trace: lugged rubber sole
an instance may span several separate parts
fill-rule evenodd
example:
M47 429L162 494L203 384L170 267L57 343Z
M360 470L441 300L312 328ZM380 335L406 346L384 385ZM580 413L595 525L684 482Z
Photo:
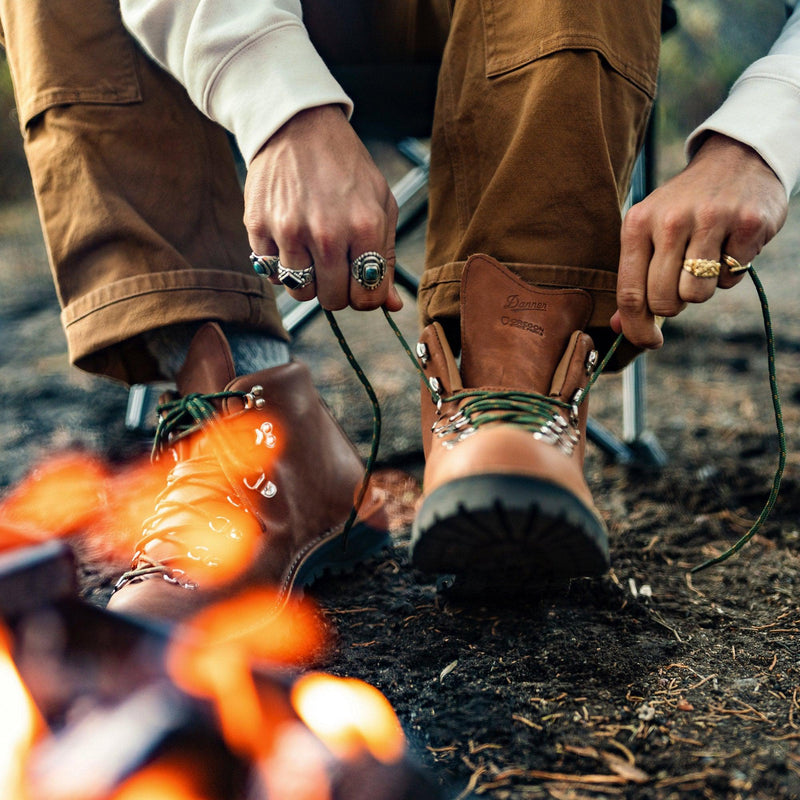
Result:
M333 535L319 544L305 556L290 576L290 585L285 588L292 592L299 592L309 587L325 574L343 574L353 571L364 562L376 556L391 545L391 537L388 531L374 528L364 523L357 523L350 529L345 546L343 534L339 533Z
M604 574L610 565L607 533L602 521L574 495L557 484L529 476L501 474L482 474L453 480L434 490L424 501L414 522L410 547L413 565L424 572L452 575L463 585L468 584L476 588L495 587L504 592L515 592L545 584L563 582L576 577L592 577Z

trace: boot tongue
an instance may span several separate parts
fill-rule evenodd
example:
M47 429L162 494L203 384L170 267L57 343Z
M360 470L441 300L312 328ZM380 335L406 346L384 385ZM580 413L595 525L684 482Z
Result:
M230 347L224 334L217 323L206 323L196 333L190 344L185 361L176 379L178 393L182 396L190 394L212 394L224 390L235 377L235 370Z
M588 323L593 307L592 297L582 289L549 289L532 286L488 255L475 255L467 261L462 278L461 291L461 373L464 386L469 388L490 387L505 387L549 394L553 375L573 332L584 329Z

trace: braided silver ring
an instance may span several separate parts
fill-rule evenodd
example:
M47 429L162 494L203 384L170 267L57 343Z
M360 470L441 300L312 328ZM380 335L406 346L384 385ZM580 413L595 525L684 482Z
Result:
M307 267L303 269L295 269L287 268L278 261L276 270L278 279L287 289L294 290L298 290L309 286L314 280L314 266L313 262Z
M364 288L370 291L376 290L382 282L386 274L387 262L385 258L379 253L373 251L369 251L360 255L353 260L351 264L351 269L352 275L356 282Z
M255 272L269 278L277 273L279 262L279 256L268 255L264 256L251 252L249 259Z

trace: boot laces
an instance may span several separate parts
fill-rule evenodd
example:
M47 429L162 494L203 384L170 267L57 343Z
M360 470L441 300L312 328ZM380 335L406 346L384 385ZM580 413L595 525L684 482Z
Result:
M536 439L559 446L569 456L581 438L578 426L578 401L572 403L539 394L516 391L480 390L466 390L448 396L447 403L461 404L455 413L434 423L431 429L434 435L443 440L443 445L449 449L475 433L481 426L491 423L503 423L517 426L532 433Z
M250 513L235 498L235 494L217 460L211 456L193 458L177 463L168 476L166 485L156 498L154 513L142 522L142 533L136 545L130 569L122 575L115 586L115 592L129 583L155 575L188 589L196 589L198 585L187 577L186 566L193 562L209 569L219 564L208 546L197 542L190 543L199 529L235 540L241 539L241 533L231 516ZM254 407L260 394L260 386L249 392L231 391L208 394L192 394L162 403L156 408L159 416L151 457L156 462L180 441L215 423L220 417L214 402L230 398L242 399L246 409ZM157 542L169 542L176 554L156 558L147 552L150 545Z
M532 393L475 390L446 397L447 402L463 399L467 401L454 416L445 421L442 430L447 429L445 435L459 431L458 436L470 435L481 425L490 422L506 421L523 426L544 437L551 435L558 437L564 417L561 412L567 410L573 416L588 396L591 389L608 364L624 337L619 334L590 378L584 391L569 405L558 399ZM767 295L754 267L750 265L748 270L760 302L765 333L771 396L779 447L779 458L769 495L758 517L749 530L724 552L692 568L692 574L724 562L744 547L761 528L771 512L777 500L787 457L787 447L775 363L775 343ZM331 329L371 400L373 411L373 440L360 496L351 516L351 523L363 494L377 454L380 431L380 409L375 393L347 344L331 312L325 311ZM445 400L438 389L426 375L403 335L387 310L383 307L384 316L431 396L432 400L440 410Z

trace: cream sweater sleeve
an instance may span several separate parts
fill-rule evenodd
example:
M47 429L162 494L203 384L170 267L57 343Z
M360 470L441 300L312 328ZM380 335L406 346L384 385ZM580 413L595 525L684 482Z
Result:
M707 132L718 132L745 143L754 148L770 166L782 182L788 197L800 188L800 6L798 6L767 55L750 65L736 81L723 105L690 135L686 148L688 157L695 152Z
M250 162L265 141L285 122L301 110L327 104L340 104L348 115L353 111L351 101L333 77L312 45L302 21L300 0L120 0L123 21L151 57L185 86L190 97L200 110L234 134L246 163Z

